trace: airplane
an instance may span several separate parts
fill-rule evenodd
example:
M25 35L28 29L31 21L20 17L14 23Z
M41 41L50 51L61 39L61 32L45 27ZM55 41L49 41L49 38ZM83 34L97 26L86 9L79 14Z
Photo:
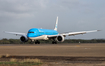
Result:
M58 33L57 29L58 23L58 17L57 15L56 24L54 30L45 29L37 28L33 28L29 30L27 34L25 33L11 32L4 31L6 32L4 33L8 33L16 35L21 36L20 39L22 42L28 42L26 41L30 40L35 42L35 44L40 44L40 41L38 40L52 40L52 44L57 44L57 42L62 42L66 39L63 39L67 36L72 36L76 35L89 33L94 32L101 31L99 30L85 31L75 32L61 33L62 34Z

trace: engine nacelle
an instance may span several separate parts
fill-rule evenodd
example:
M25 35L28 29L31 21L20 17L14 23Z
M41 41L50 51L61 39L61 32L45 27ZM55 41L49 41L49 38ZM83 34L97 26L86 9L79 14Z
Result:
M64 36L62 35L58 35L60 36L57 36L56 40L59 42L63 42L64 40Z
M28 40L29 39L25 36L21 36L20 39L22 42L27 42Z

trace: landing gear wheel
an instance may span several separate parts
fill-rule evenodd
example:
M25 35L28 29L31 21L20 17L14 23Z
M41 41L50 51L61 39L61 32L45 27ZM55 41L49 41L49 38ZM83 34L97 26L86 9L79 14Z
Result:
M39 40L37 43L40 44Z
M52 44L54 44L54 41L52 41Z
M55 41L55 44L57 44L57 41Z
M57 41L52 41L52 44L57 44Z
M37 40L36 42L35 40L35 44L39 44L41 43Z

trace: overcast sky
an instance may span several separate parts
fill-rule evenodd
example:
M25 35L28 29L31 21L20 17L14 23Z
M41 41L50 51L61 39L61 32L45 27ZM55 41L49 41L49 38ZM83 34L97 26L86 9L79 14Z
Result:
M90 30L94 30L99 29L97 30L102 30L102 31L94 33L85 34L83 35L79 35L67 37L67 38L74 39L96 39L105 38L105 19L105 0L0 0L0 39L5 38L10 38L19 39L20 37L21 36L17 36L9 34L6 34L2 31L7 31L18 32L27 33L29 29L34 28L54 29L56 18L58 15L59 17L58 32L60 33L67 32L84 31Z

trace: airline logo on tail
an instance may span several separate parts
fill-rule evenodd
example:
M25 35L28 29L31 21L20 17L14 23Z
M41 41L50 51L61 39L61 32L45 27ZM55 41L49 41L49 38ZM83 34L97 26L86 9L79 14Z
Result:
M56 29L53 29L57 31L58 21L58 16L57 16L55 28Z

